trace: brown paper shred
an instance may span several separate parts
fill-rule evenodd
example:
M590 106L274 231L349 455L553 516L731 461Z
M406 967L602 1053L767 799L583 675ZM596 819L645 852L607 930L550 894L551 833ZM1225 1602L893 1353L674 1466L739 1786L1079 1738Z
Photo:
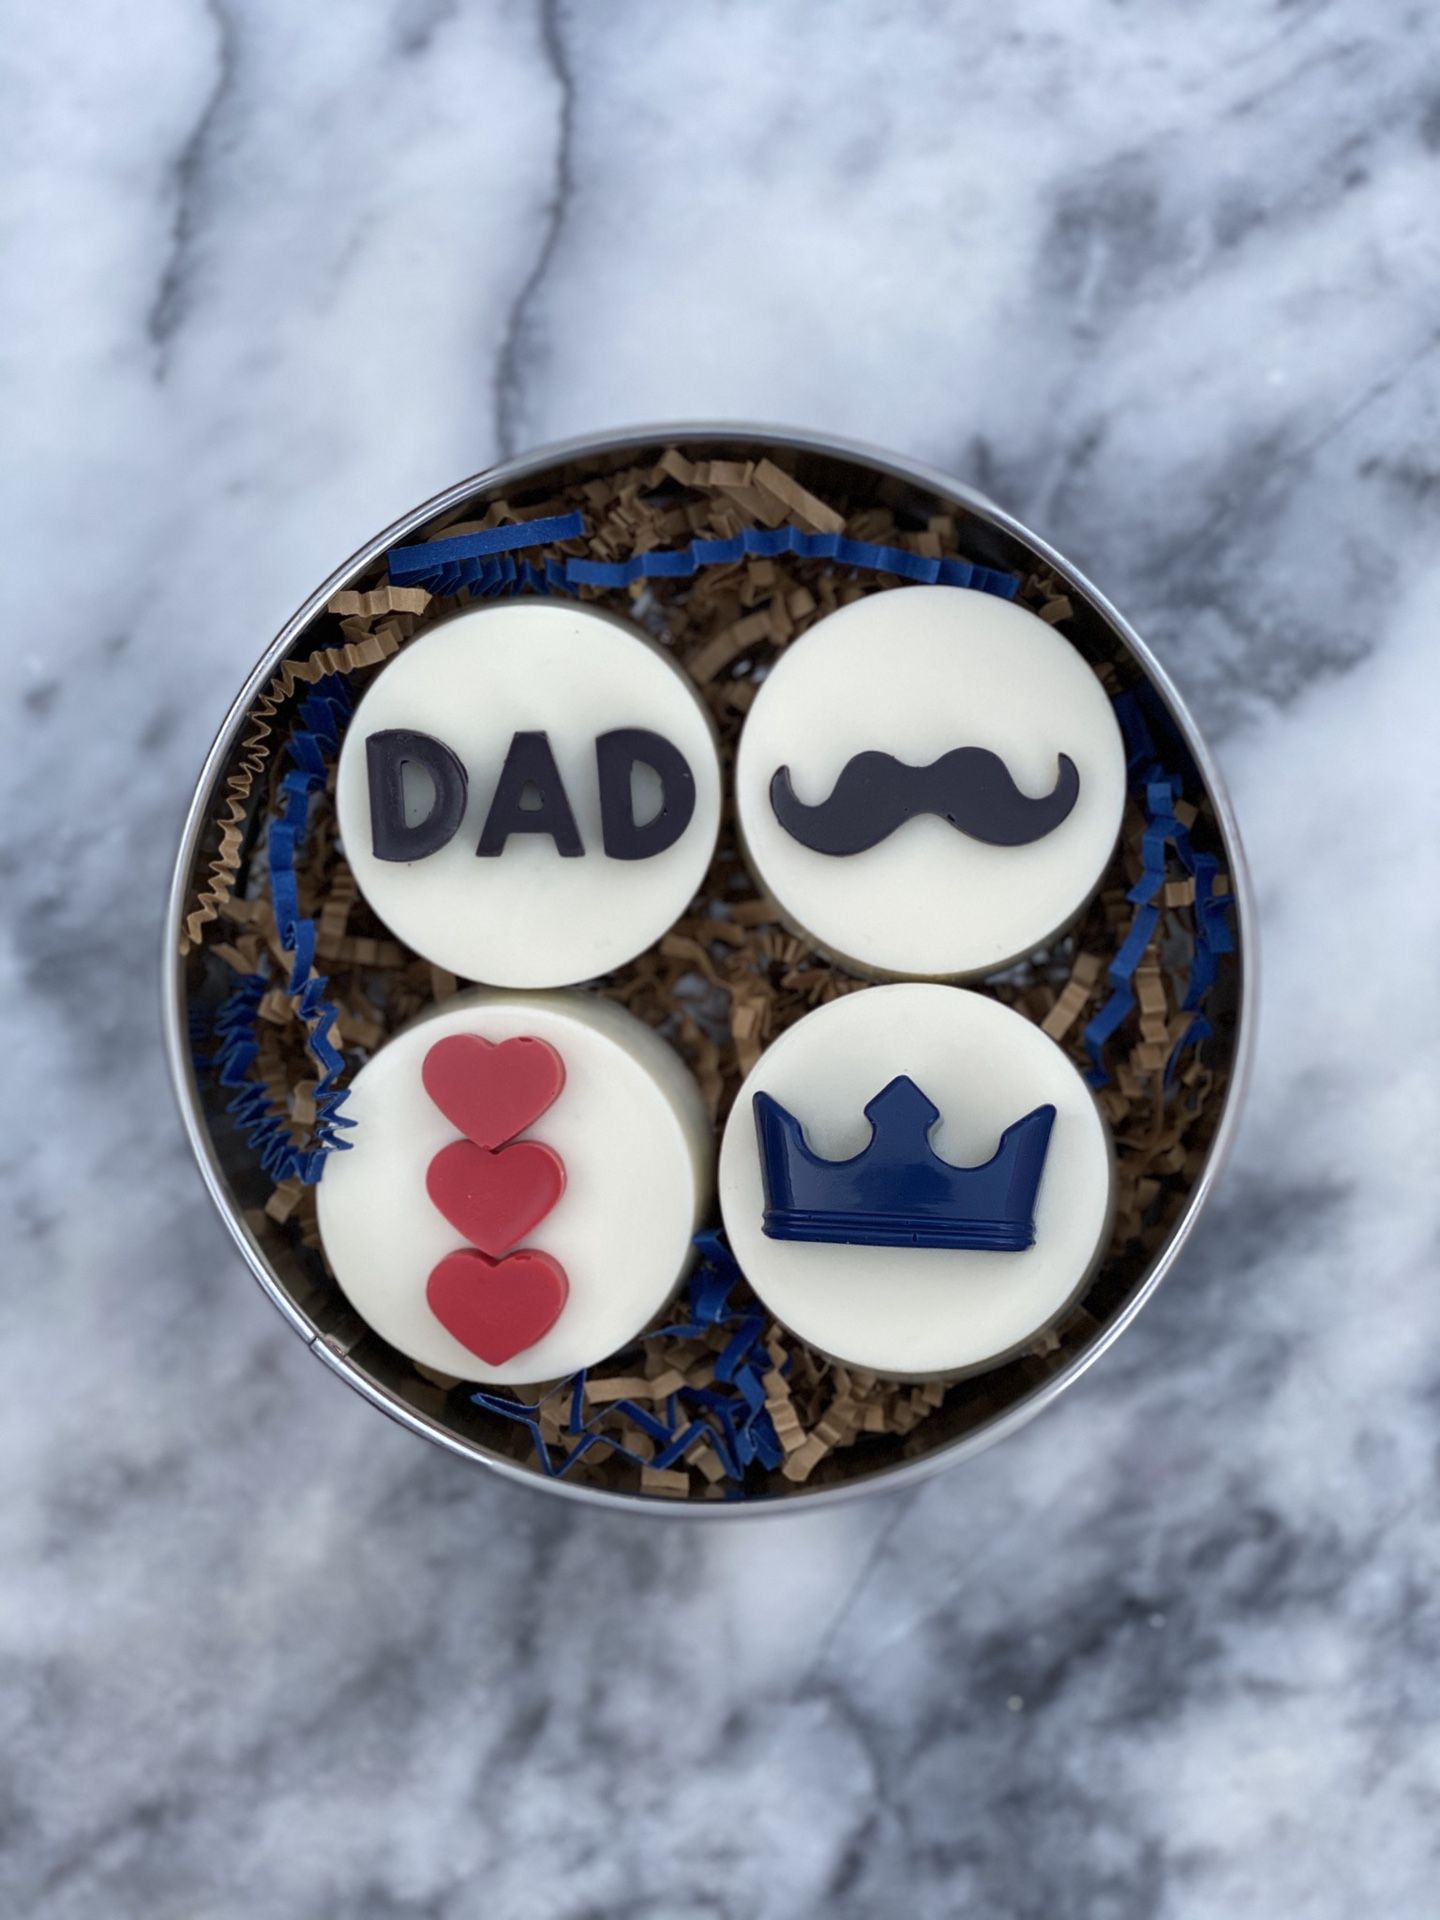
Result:
M367 593L340 591L327 604L327 611L338 617L355 617L368 622L391 613L424 614L432 597L425 588L413 586L393 586L387 582Z
M690 1482L687 1473L673 1469L659 1470L646 1466L640 1471L640 1486L642 1492L671 1496L688 1497L690 1490Z
M185 921L181 952L187 951L202 939L204 930L229 904L239 868L244 826L255 781L265 772L271 754L272 717L299 685L313 685L324 678L377 665L399 647L401 635L396 630L342 646L323 649L303 660L288 660L246 717L249 728L242 741L237 762L226 780L226 800L215 825L220 843L208 869L208 882Z
M668 477L687 487L692 484L693 466L678 449L669 448L662 454L651 476L653 482Z
M758 487L775 498L782 510L782 516L792 515L811 531L839 533L845 529L845 517L824 503L766 458L760 461L755 470L755 482Z
M269 990L260 1002L258 1013L260 1018L281 1026L287 1025L291 1017L290 997L284 986L278 985Z
M330 938L322 934L317 937L317 956L325 962L350 966L379 969L404 966L411 957L408 950L396 942L365 937Z
M768 898L758 897L737 901L730 907L730 917L741 929L774 924L777 919L777 913L773 903Z
M788 1454L780 1470L785 1479L794 1483L804 1483L830 1450L817 1433L806 1438L796 1450Z
M740 1078L744 1077L756 1063L762 1050L765 1031L768 1024L768 1010L765 999L759 994L742 999L737 995L732 1001L730 1020L730 1033L737 1057Z
M695 1449L692 1463L708 1484L703 1492L708 1493L713 1489L723 1490L723 1484L728 1478L725 1467L712 1447L707 1446Z
M331 893L317 916L317 949L333 958L345 936L350 913L358 896L358 890L348 869L336 874Z
M630 1376L626 1375L602 1379L587 1377L586 1388L586 1399L590 1404L600 1405L619 1400L648 1400L654 1397L652 1383L642 1376Z
M851 516L846 528L852 537L877 544L899 544L898 540L893 538L894 528L893 517L885 507L864 507Z
M698 921L696 925L697 937L707 942L718 942L734 949L744 950L748 945L748 941L742 929L736 922L726 919L711 918Z
M271 1220L282 1224L290 1218L300 1203L305 1191L304 1185L297 1177L280 1182L270 1195L264 1210L265 1216Z
M385 1035L385 1026L375 1009L362 999L346 999L339 1011L346 1044L361 1047L371 1051L378 1047Z
M313 1124L316 1069L271 908L263 862L247 873L241 861L252 808L270 805L278 774L274 750L293 725L290 704L330 674L366 674L460 603L389 585L380 565L363 582L332 597L315 635L333 642L284 665L251 709L225 785L205 882L185 920L187 951L223 918L208 944L215 961L241 975L269 971L253 1073L300 1136ZM696 907L652 950L599 987L669 1038L693 1070L718 1128L762 1048L812 1007L866 985L825 962L779 922L773 902L756 895L731 839L725 838ZM964 520L944 513L903 524L885 500L819 501L772 460L694 462L670 448L652 466L594 478L545 500L499 501L427 530L430 538L583 507L591 536L560 549L608 558L786 520L931 555L960 553ZM1178 1003L1194 929L1194 883L1176 870L1164 882L1163 919L1134 973L1135 1007L1112 1041L1114 1079L1096 1095L1117 1145L1117 1202L1112 1254L1157 1249L1206 1149L1225 1076L1197 1049L1166 1092L1164 1071L1190 1020ZM793 638L840 605L896 584L881 577L848 581L823 562L784 556L701 570L691 581L650 581L625 594L586 589L581 598L638 614L702 688L728 754L765 669ZM928 1420L958 1418L996 1389L988 1376L961 1382L896 1383L828 1361L774 1325L765 1336L765 1405L784 1456L770 1487L841 1480L854 1450L919 1449ZM338 1040L352 1065L404 1023L459 991L457 979L394 942L365 907L335 839L333 787L313 802L297 881L303 910L317 920L317 951L338 1016ZM632 1350L586 1375L587 1418L605 1433L571 1469L578 1480L673 1498L722 1498L733 1486L703 1433L664 1472L634 1463L655 1458L655 1444L624 1415L624 1402L660 1409L687 1389L710 1389L730 1332L712 1328L702 1337L647 1333ZM1142 871L1143 811L1131 800L1111 871L1067 941L986 989L1039 1025L1085 1070L1083 1027L1134 912L1126 893ZM289 1179L273 1189L262 1216L309 1256L322 1279L314 1189ZM1097 1319L1081 1304L1014 1364L1039 1379L1094 1334ZM1044 570L1024 580L1018 600L1052 622L1075 616L1065 581ZM536 1413L548 1446L570 1449L569 1395L557 1394ZM518 1460L531 1459L525 1430L500 1421L492 1442ZM470 1387L416 1368L416 1392L469 1397ZM1113 695L1125 674L1104 660L1095 669ZM766 1477L752 1468L746 1488L763 1492Z
M768 614L757 612L735 622L687 660L687 669L695 679L703 684L711 679L750 647L772 636Z
M438 1004L452 997L459 991L459 983L456 975L431 963L429 969L432 997Z
M695 966L713 985L722 985L706 944L697 938L673 932L663 937L660 943L661 956L684 960Z
M212 951L236 972L244 974L254 973L259 968L262 943L256 935L248 935L233 943L227 942L217 943Z
M759 690L758 682L750 679L731 679L712 684L702 690L708 704L718 712L722 718L727 714L743 717L753 702Z
M1083 952L1077 955L1068 980L1054 1004L1039 1022L1044 1032L1052 1039L1060 1041L1069 1033L1097 987L1103 974L1104 962L1097 953Z

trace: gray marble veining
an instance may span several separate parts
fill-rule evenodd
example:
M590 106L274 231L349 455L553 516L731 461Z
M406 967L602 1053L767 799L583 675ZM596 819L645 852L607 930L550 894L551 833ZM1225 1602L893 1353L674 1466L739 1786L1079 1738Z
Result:
M1431 10L1344 0L1158 8L1106 3L612 6L399 0L299 9L275 0L32 9L1 46L7 640L1 843L5 1065L0 1169L11 1239L1 1300L0 1911L33 1920L552 1916L992 1915L1023 1920L1429 1917L1440 1867L1440 1316L1435 1223L1437 818L1432 743L1440 680L1440 29ZM1142 627L1218 741L1256 864L1266 945L1259 1076L1236 1165L1186 1260L1132 1332L1058 1408L1015 1440L916 1493L785 1523L685 1530L575 1510L492 1483L393 1429L323 1374L251 1286L187 1163L157 1049L158 912L183 804L209 737L263 642L336 560L417 499L508 451L601 426L668 417L766 418L879 441L972 478L1070 553Z

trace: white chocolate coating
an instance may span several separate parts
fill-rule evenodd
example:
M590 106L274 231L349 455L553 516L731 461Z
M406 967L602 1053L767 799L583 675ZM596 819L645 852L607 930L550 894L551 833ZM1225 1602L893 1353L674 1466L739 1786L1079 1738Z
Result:
M744 1082L725 1128L719 1163L719 1199L730 1246L763 1304L803 1340L841 1361L900 1377L951 1375L989 1365L1018 1348L1058 1316L1080 1290L1107 1242L1112 1212L1113 1165L1107 1130L1088 1088L1058 1046L1024 1017L980 994L942 984L906 984L863 989L806 1015L771 1044ZM990 1160L1006 1127L1047 1102L1057 1109L1035 1207L1035 1243L1023 1252L822 1244L767 1238L762 1229L764 1198L753 1108L754 1093L768 1091L800 1122L812 1152L835 1161L860 1153L873 1136L862 1109L890 1080L908 1074L942 1113L929 1142L942 1159L963 1168Z
M643 1023L609 1000L578 994L494 995L476 991L457 996L394 1036L354 1077L346 1107L353 1147L329 1157L318 1190L319 1225L327 1257L344 1292L361 1317L392 1345L418 1362L461 1379L507 1385L552 1379L596 1363L632 1340L672 1295L691 1261L691 1243L711 1188L712 1130L698 1088L680 1058ZM561 1199L523 1241L561 1262L569 1281L568 1298L556 1322L538 1341L501 1366L489 1367L441 1325L426 1302L427 1280L438 1262L466 1245L427 1197L426 1170L437 1151L461 1137L426 1094L420 1074L425 1055L438 1040L471 1032L494 1042L533 1035L555 1047L565 1066L565 1084L557 1100L518 1138L540 1140L562 1156L566 1179Z
M1124 745L1108 698L1099 680L1069 642L1034 614L984 592L941 586L908 586L866 596L822 620L785 651L760 688L740 738L736 775L739 826L749 864L786 919L823 951L862 972L884 976L979 977L1042 945L1078 915L1099 881L1119 834L1125 794ZM797 797L810 806L825 801L852 756L874 748L918 767L967 745L998 753L1026 795L1047 795L1056 784L1058 755L1067 754L1079 770L1079 793L1068 819L1029 846L995 846L973 839L933 814L911 818L879 845L839 857L806 848L779 824L769 793L773 774L788 765Z
M661 937L693 899L713 854L720 820L721 780L713 728L692 683L637 628L606 613L558 600L531 599L499 603L460 613L414 641L385 666L361 701L346 733L337 775L337 807L343 847L362 894L382 921L419 954L466 980L517 988L553 987L591 979L631 960ZM459 757L469 778L464 817L449 844L414 862L378 860L373 853L365 741L388 728L416 731L437 737ZM603 852L595 746L597 736L622 727L657 732L684 755L696 784L694 815L677 843L648 859L616 860ZM564 858L549 835L515 833L496 857L475 852L508 749L517 730L547 734L585 850ZM642 770L636 779L640 818L659 801L655 778Z

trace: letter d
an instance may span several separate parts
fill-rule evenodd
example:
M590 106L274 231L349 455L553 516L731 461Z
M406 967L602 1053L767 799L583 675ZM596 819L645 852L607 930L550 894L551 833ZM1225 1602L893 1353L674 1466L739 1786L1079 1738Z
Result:
M373 855L381 861L414 862L439 850L455 835L465 812L468 784L465 768L454 752L433 736L409 730L393 729L374 732L365 742ZM407 825L402 770L408 762L420 766L428 774L434 789L431 808L423 820Z
M668 849L680 839L694 815L697 788L687 759L672 743L651 730L624 727L597 737L596 754L604 855L612 859L634 861L650 858ZM633 768L637 763L651 767L661 782L661 803L658 812L642 825L634 819Z

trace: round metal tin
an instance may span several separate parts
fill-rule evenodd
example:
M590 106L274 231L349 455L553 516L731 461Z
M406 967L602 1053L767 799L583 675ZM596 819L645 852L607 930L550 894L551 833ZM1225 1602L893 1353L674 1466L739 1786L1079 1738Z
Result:
M1213 1189L1237 1130L1253 1052L1255 985L1255 906L1233 810L1213 759L1174 685L1129 623L1071 563L981 493L934 470L886 452L797 430L706 423L630 429L554 444L460 482L401 517L331 574L285 624L236 696L200 772L182 832L164 927L162 962L165 1044L184 1127L210 1194L260 1287L325 1365L382 1412L451 1452L526 1485L589 1503L707 1519L804 1510L915 1481L972 1456L1032 1419L1078 1379L1125 1330L1173 1267ZM1204 1164L1161 1248L1127 1282L1088 1343L1043 1377L1022 1382L1010 1397L949 1438L931 1417L936 1443L921 1455L857 1471L843 1482L745 1501L682 1501L616 1492L543 1476L486 1444L483 1419L458 1413L360 1323L262 1214L264 1187L218 1103L206 1100L194 1070L188 1036L195 967L180 956L179 929L203 868L202 838L216 812L247 710L335 593L357 582L388 549L416 537L438 518L547 476L566 482L636 464L674 444L707 457L741 460L778 452L789 456L801 481L823 492L827 480L866 472L881 493L939 510L958 506L969 516L966 547L988 543L987 565L1044 565L1062 580L1079 616L1139 663L1169 712L1209 795L1222 840L1235 903L1236 951L1226 962L1228 1007L1222 1029L1229 1076Z

